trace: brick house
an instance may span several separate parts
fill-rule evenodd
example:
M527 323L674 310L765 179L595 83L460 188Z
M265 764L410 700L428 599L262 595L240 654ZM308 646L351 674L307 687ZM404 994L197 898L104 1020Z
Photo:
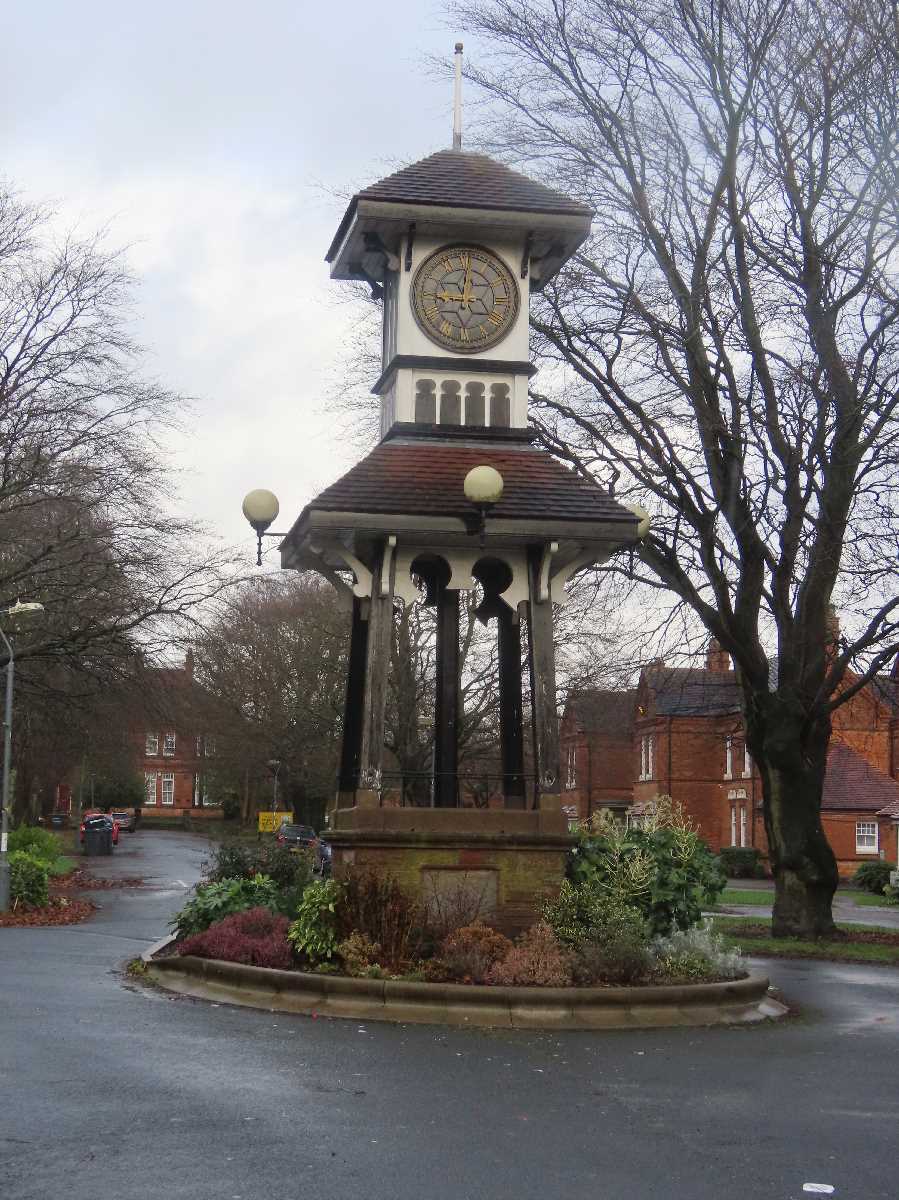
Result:
M150 675L143 727L134 731L135 749L145 786L144 812L165 819L179 819L188 810L197 817L217 817L221 815L220 807L208 803L207 778L216 750L215 736L205 730L204 712L209 708L202 691L194 680L193 655L189 650L184 665L173 668L153 668Z
M587 794L593 796L592 810L602 806L599 796L629 794L637 807L664 793L681 803L706 841L716 850L729 846L756 847L765 852L761 781L746 747L737 681L728 656L713 642L704 668L671 668L656 660L644 669L635 692L583 692L569 699L562 722L563 801L576 806L581 819L589 816ZM884 676L857 694L835 712L822 807L822 823L844 876L872 857L897 857L898 772L899 706L896 700L897 679ZM630 742L630 788L623 769L624 747ZM628 696L634 706L627 712Z

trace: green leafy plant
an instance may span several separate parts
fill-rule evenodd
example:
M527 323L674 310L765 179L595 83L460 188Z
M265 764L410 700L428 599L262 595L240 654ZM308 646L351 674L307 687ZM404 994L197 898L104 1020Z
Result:
M758 849L749 847L725 847L718 853L719 864L726 877L740 879L765 878L765 871L762 862L761 853Z
M552 928L545 922L539 922L520 936L504 960L493 965L487 976L487 982L496 985L565 987L572 983L572 954L561 946Z
M483 983L494 965L504 960L513 948L508 938L480 921L476 921L455 931L444 939L439 956L449 978L465 982Z
M891 872L896 870L896 864L883 860L866 862L859 866L852 878L853 885L863 891L876 895L883 895L885 887L889 886Z
M47 863L41 859L29 853L20 850L11 852L8 857L10 872L10 893L14 906L22 905L35 908L46 907L49 903L48 881L49 875Z
M174 917L171 927L181 937L202 932L214 923L230 915L259 907L279 911L280 897L278 890L270 879L258 873L250 879L227 879L198 886L194 896Z
M702 910L715 904L727 881L717 861L686 820L680 807L666 797L659 797L641 827L625 829L603 813L588 831L582 833L568 871L575 883L587 883L641 912L646 919L652 934L665 935L676 929L687 929L701 921Z
M49 830L36 826L20 826L8 835L8 852L24 852L48 864L55 862L61 856L61 847L59 839Z
M305 890L297 911L297 917L289 927L287 936L296 953L313 965L330 961L337 953L340 940L338 929L337 906L343 891L343 885L336 880L314 881Z

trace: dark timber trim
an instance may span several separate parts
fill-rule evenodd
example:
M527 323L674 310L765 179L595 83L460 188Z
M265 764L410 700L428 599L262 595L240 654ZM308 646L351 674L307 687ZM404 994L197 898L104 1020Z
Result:
M369 791L380 791L385 727L385 710L393 631L393 601L395 558L387 549L386 542L382 544L373 578L369 613L362 725L359 761L358 788ZM382 576L385 576L386 594L382 595Z
M529 378L536 374L537 368L527 360L504 361L495 359L480 359L465 357L453 357L422 355L395 355L383 369L381 374L371 390L372 394L380 394L389 382L392 375L400 368L410 368L439 371L471 372L520 375L525 373Z

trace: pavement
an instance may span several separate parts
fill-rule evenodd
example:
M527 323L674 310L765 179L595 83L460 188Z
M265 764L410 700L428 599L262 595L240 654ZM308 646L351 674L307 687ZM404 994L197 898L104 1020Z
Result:
M198 876L206 848L200 836L144 831L125 836L113 859L96 860L96 871L148 877L150 888L95 893L102 909L89 923L62 929L0 929L0 1184L1 1200L294 1200L303 1197L379 1200L662 1200L801 1200L805 1184L829 1185L842 1200L896 1200L897 1184L899 970L774 960L764 966L800 1015L779 1023L748 1027L639 1032L542 1034L385 1025L277 1015L178 998L128 980L122 965L166 930L167 920Z

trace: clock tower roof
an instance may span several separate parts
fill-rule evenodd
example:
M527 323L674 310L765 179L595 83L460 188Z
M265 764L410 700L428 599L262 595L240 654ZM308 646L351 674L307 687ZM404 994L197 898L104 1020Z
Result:
M353 196L326 255L335 278L366 278L356 267L364 251L364 239L377 234L388 248L413 220L420 234L429 228L453 231L456 236L478 237L487 226L499 233L531 233L536 256L547 256L541 276L543 283L574 251L589 233L592 211L587 204L571 198L483 154L447 148L430 155L378 181Z

